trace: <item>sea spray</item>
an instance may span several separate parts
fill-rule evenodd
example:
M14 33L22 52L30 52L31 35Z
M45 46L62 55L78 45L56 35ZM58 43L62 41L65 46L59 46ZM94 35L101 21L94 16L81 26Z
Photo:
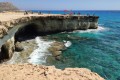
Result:
M73 44L69 41L63 40L64 44L66 47L69 47Z
M93 29L83 30L76 30L72 32L74 33L78 32L81 33L86 33L95 32L107 30L107 28L100 26L99 25L97 29Z
M54 41L45 41L40 37L36 37L35 40L37 44L38 48L33 51L29 57L28 63L29 61L29 63L38 64L42 64L46 63L46 61L47 55L51 55L48 50L48 49L51 45L53 42Z

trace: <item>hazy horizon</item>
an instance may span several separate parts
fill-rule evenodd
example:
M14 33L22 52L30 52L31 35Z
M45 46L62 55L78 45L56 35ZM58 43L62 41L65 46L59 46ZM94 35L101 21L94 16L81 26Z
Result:
M16 0L0 0L0 2L10 2L12 3L20 9L23 10L120 10L119 7L120 9L120 1L110 0L102 0L98 1L94 0L83 0L85 1L81 0L72 1L64 0L35 0L37 1L23 0L20 1Z

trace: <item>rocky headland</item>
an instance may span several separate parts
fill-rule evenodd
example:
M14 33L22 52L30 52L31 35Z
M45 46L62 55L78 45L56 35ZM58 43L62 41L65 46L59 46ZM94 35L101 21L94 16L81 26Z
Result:
M96 29L98 26L98 16L91 16L75 15L68 15L52 14L36 14L38 13L25 15L24 14L23 12L8 12L4 13L0 13L0 39L1 37L0 42L1 40L0 44L1 50L0 54L6 53L8 56L6 58L1 57L4 59L8 59L8 57L11 58L11 53L15 50L15 46L11 44L15 44L18 41L22 41L24 37L25 38L31 36L40 35L38 36L44 35L56 33L61 32L68 31L79 30L83 29L81 30L91 29L89 28ZM6 52L3 50L6 49L6 48L10 50ZM7 47L5 46L4 45L4 44L8 46Z
M66 31L70 31L82 29L82 30L91 29L89 28L96 29L98 26L98 16L88 16L72 15L74 16L68 15L63 15L57 14L59 15L47 14L37 14L37 13L25 15L24 14L23 12L8 12L4 13L0 13L0 56L0 61L2 62L9 59L13 56L13 54L15 51L20 52L27 53L26 55L30 55L29 53L33 52L30 49L29 51L30 47L27 50L22 47L23 39L24 38L25 40L26 36L37 35L35 34L43 35L61 32ZM25 80L23 79L30 80L73 80L105 80L96 73L90 71L90 70L83 68L67 68L63 70L57 69L55 67L51 66L44 66L28 64L10 64L4 65L6 64L1 64L0 67L1 72L0 73L0 80ZM66 48L64 44L60 42L56 42L51 45L53 46L49 48L49 50L55 58L55 59L59 60L61 55L62 51ZM32 45L33 46L35 45L33 44L28 44L28 46ZM24 52L25 50L30 52ZM22 57L24 54L21 54ZM25 60L26 58L23 57ZM30 42L25 42L28 43Z

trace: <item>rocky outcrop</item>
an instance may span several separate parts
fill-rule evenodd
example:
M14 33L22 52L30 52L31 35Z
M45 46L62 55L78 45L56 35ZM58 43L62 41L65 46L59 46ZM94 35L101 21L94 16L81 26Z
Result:
M23 46L19 43L21 42L16 42L15 45L15 51L19 52L24 50Z
M80 30L92 29L96 29L98 26L98 16L84 16L76 15L78 16L62 15L57 15L35 16L26 16L26 15L22 17L17 19L13 19L8 21L0 21L0 38L4 40L4 37L9 31L11 29L17 25L22 24L26 25L25 26L21 26L11 39L8 39L4 45L0 46L0 61L2 60L11 58L15 49L17 49L17 51L21 51L22 49L21 45L20 47L18 42L16 45L15 42L16 42L24 36L35 35L43 35L65 31ZM96 73L94 73L87 69L83 68L77 68L73 69L71 68L67 68L64 70L57 69L54 67L42 66L27 64L19 65L15 64L17 65L1 65L0 68L0 80L25 80L23 79L30 80L71 80L105 80ZM57 42L53 44L50 50L55 58L59 60L60 59L61 51L65 49L65 47L63 43L59 43ZM15 37L15 41L14 39ZM9 74L11 75L8 75Z
M2 43L1 42L0 48L1 46L2 45L4 46L1 49L1 56L3 56L5 54L7 54L7 58L10 58L12 55L13 49L14 51L15 44L10 42L9 40L5 43L3 43L4 37L4 36L8 34L10 30L11 30L18 25L23 24L19 27L18 28L17 32L13 32L12 34L15 39L15 43L16 42L20 40L25 36L26 37L28 37L32 35L34 36L37 35L44 35L56 33L65 31L80 30L80 29L84 30L92 28L92 29L96 29L98 26L98 18L100 17L96 16L91 16L69 15L54 15L50 14L52 15L44 15L46 16L38 15L20 15L24 17L16 18L11 20L5 21L1 21L0 24L0 36ZM60 48L60 46L53 45L56 47L53 47L51 51L56 58L56 59L60 59L61 50L57 50L56 48ZM20 51L23 49L21 48L20 50L20 46L15 45L17 46L16 47L17 51ZM5 52L3 55L3 51L5 51ZM5 40L4 42L6 41L6 37ZM4 57L3 57L3 58L7 59ZM13 40L12 42L14 42ZM4 45L2 44L4 44L6 45ZM18 49L19 47L19 50ZM2 60L2 57L1 58Z
M14 52L14 37L13 37L7 41L1 48L0 55L0 61L7 60L5 59L10 59L12 56Z
M55 57L56 60L60 60L61 58L62 51L66 49L65 45L63 44L65 43L59 42L55 41L57 42L52 43L50 48L48 50L52 53L53 57Z
M96 29L98 26L98 17L96 16L69 16L63 15L60 15L56 16L52 16L36 17L33 18L33 16L30 22L29 20L28 23L25 25L27 26L22 26L18 31L15 36L17 40L20 36L21 37L32 35L44 35L56 33L67 31L80 30L92 29Z
M0 11L13 11L20 10L12 4L13 3L7 2L0 2Z
M62 15L54 15L48 16L48 15L46 16L25 16L18 19L16 19L8 21L4 21L0 22L0 25L3 26L1 27L5 29L4 33L2 29L0 32L0 38L2 38L5 34L4 35L5 30L6 32L13 27L19 24L23 24L22 23L26 24L26 26L22 26L20 27L24 27L24 30L23 28L21 33L25 31L25 28L30 29L31 29L37 32L37 33L41 33L41 35L46 34L59 32L66 31L79 30L83 29L81 30L92 29L90 28L95 29L98 27L98 16L78 16L80 15L76 16Z
M89 70L85 68L67 68L63 70L59 69L57 69L53 66L42 66L38 65L26 64L16 64L14 65L1 65L0 68L0 80L105 80L96 73L92 72Z

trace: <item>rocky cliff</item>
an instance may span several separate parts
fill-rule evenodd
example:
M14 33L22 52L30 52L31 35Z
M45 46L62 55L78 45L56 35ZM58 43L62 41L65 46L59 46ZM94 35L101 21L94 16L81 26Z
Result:
M5 49L7 52L6 51L7 56L3 58L7 59L5 58L9 58L11 57L14 46L13 40L13 42L9 41L10 38L10 41L13 36L15 40L16 43L18 41L25 36L25 37L28 36L26 37L33 35L44 35L56 33L66 31L81 30L92 29L96 29L98 26L98 16L88 16L72 15L74 16L68 15L44 15L46 16L40 15L22 15L22 17L21 17L6 21L1 21L0 24L0 44L1 52L0 54L4 53L2 52L3 50L1 49ZM14 27L18 28L17 32L16 30L12 30L13 29L16 28ZM17 25L21 25L19 24L24 24L19 27L17 27ZM8 35L8 38L7 38L3 36ZM0 55L1 58L3 56L1 55ZM11 29L12 31L11 30L11 34L10 31ZM13 45L10 44L12 43ZM20 16L19 14L18 16ZM15 15L14 17L16 17ZM11 35L12 33L12 37ZM6 42L7 41L9 42ZM7 50L8 49L10 50Z
M92 29L96 29L98 26L98 16L74 16L58 15L52 15L50 16L25 16L18 19L14 19L9 21L4 21L0 22L0 38L1 38L5 35L6 35L9 29L19 24L25 23L26 26L21 26L22 31L26 30L26 27L28 30L28 28L32 30L32 31L34 34L33 30L34 30L38 33L42 35L42 34L46 34L60 32L66 31L81 30Z
M13 3L5 2L0 2L0 11L13 11L20 10L12 4Z
M10 19L5 19L1 20L2 18L0 20L0 61L4 60L5 59L10 59L15 49L15 42L21 38L21 37L33 35L43 35L60 32L66 31L81 30L91 29L96 29L98 26L98 16L84 16L76 15L78 16L62 15L23 15L23 12L22 15L18 14L19 15L9 15ZM94 73L87 69L83 68L68 68L64 70L56 69L55 67L41 66L28 64L24 64L20 65L21 64L18 64L14 65L1 65L0 68L0 80L25 80L23 79L30 80L105 80L96 73ZM8 14L4 16L6 18ZM13 28L17 28L16 30ZM16 26L19 25L19 27ZM56 46L55 43L54 46ZM59 51L58 49L57 53ZM3 13L2 16L3 18ZM23 25L20 25L21 24ZM9 37L6 37L7 36Z

